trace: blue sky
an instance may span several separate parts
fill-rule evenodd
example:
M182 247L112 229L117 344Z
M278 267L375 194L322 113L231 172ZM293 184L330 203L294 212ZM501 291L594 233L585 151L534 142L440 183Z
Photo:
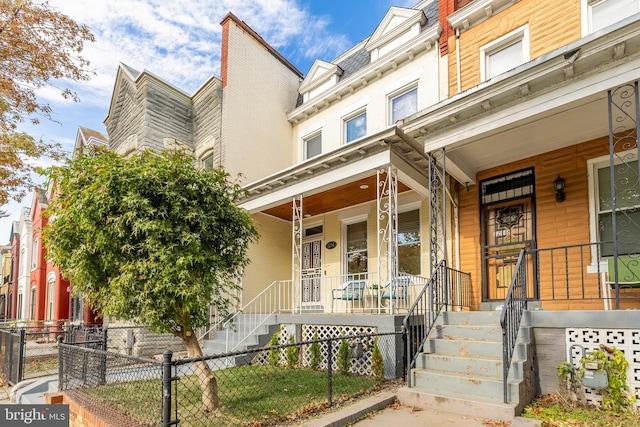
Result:
M178 1L156 0L49 0L51 5L80 23L88 25L96 36L96 42L86 46L83 55L91 61L91 67L97 74L87 83L61 82L77 92L82 100L78 103L66 102L55 89L47 88L38 93L40 100L50 103L58 123L44 122L37 126L25 124L23 129L37 138L60 143L69 152L72 148L79 125L106 133L103 121L107 113L118 65L120 61L140 71L146 70L191 94L212 75L219 76L220 54L221 20L230 11L243 20L306 75L315 59L330 61L355 44L372 34L391 6L411 7L419 0L184 0ZM0 220L0 243L8 242L12 220L19 220L20 206L30 206L32 199L31 194L20 203L11 203L3 208L11 215Z

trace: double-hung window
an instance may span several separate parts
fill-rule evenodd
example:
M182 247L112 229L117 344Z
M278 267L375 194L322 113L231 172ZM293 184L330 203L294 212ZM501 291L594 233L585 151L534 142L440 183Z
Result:
M368 271L367 231L367 221L346 225L346 242L347 246L346 251L347 274L351 274L364 273Z
M47 309L46 320L54 320L55 285L55 278L50 278L47 285Z
M484 81L510 70L528 61L530 57L529 50L529 33L528 26L524 26L511 32L500 38L480 48L480 60L481 80Z
M409 89L389 96L390 106L390 124L396 123L397 121L405 118L417 112L418 110L418 90L416 86Z
M322 132L317 133L304 138L303 139L303 156L304 160L306 160L319 155L322 153Z
M421 275L421 263L420 220L420 211L418 209L410 211L398 213L398 268L399 272L415 275Z
M38 265L39 249L39 239L36 237L33 241L32 250L31 270L35 269Z
M366 135L367 127L367 118L366 111L361 111L347 117L344 121L344 131L345 143L351 142Z
M591 200L593 214L591 227L595 240L602 242L609 242L616 241L619 255L640 254L640 183L638 165L638 160L634 152L617 153L616 157L619 161L611 169L609 155L589 162L591 170L589 184L592 189ZM601 256L613 256L613 243L602 244ZM615 213L615 234L614 231L614 208L612 190L616 200ZM614 184L612 189L612 179Z
M633 14L640 12L640 0L581 0L581 5L583 17L582 23L583 25L583 35L590 34L615 23Z

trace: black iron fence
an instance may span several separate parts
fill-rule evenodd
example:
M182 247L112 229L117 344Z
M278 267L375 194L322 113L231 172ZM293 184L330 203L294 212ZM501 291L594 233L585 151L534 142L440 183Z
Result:
M50 323L41 323L34 326L19 325L14 322L0 325L0 377L10 385L14 385L23 380L44 377L58 374L58 338L62 337L64 343L96 342L105 343L93 347L127 355L144 356L161 355L164 350L169 349L177 351L182 350L182 345L180 340L168 334L155 334L140 326L113 326L105 327L101 324L89 325L81 325Z
M109 409L130 420L131 425L192 426L196 427L205 426L271 425L307 417L328 407L380 389L388 381L394 379L398 362L403 364L402 357L397 361L397 349L402 341L402 333L388 333L345 336L278 345L238 352L192 358L181 358L168 349L163 355L162 360L123 355L90 348L83 344L60 344L60 387L64 390L71 390L85 403Z

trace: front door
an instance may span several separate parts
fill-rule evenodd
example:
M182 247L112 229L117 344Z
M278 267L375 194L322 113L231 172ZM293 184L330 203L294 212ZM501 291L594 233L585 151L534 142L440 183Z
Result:
M516 270L517 261L521 250L535 248L535 216L534 177L532 169L523 171L487 180L481 183L481 201L482 235L483 245L482 249L483 263L483 301L504 300L507 295L511 281ZM537 295L537 290L529 289L529 296ZM527 271L532 272L528 266Z
M316 240L304 241L302 244L302 301L303 305L318 305L321 301L321 278L322 256L322 240Z

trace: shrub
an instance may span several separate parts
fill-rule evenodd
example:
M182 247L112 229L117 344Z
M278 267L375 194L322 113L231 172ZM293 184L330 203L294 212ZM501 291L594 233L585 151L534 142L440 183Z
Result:
M374 374L375 378L380 381L384 381L384 373L385 369L383 356L378 346L378 339L374 337L374 342L372 350L371 361L371 369Z
M344 338L340 345L337 356L337 360L338 372L343 375L348 375L351 364L351 360L352 354L348 343Z
M320 344L317 342L318 338L318 334L316 329L313 336L313 340L316 341L311 345L310 350L310 368L313 370L318 370L322 361L322 354Z
M280 349L271 349L270 351L269 349L268 361L271 366L276 367L279 365ZM273 347L279 345L278 339L279 337L280 332L278 331L272 336L269 345Z
M291 369L295 368L298 362L299 351L296 346L291 346L286 348L286 353L287 367ZM295 344L295 337L291 333L289 342L292 344Z

